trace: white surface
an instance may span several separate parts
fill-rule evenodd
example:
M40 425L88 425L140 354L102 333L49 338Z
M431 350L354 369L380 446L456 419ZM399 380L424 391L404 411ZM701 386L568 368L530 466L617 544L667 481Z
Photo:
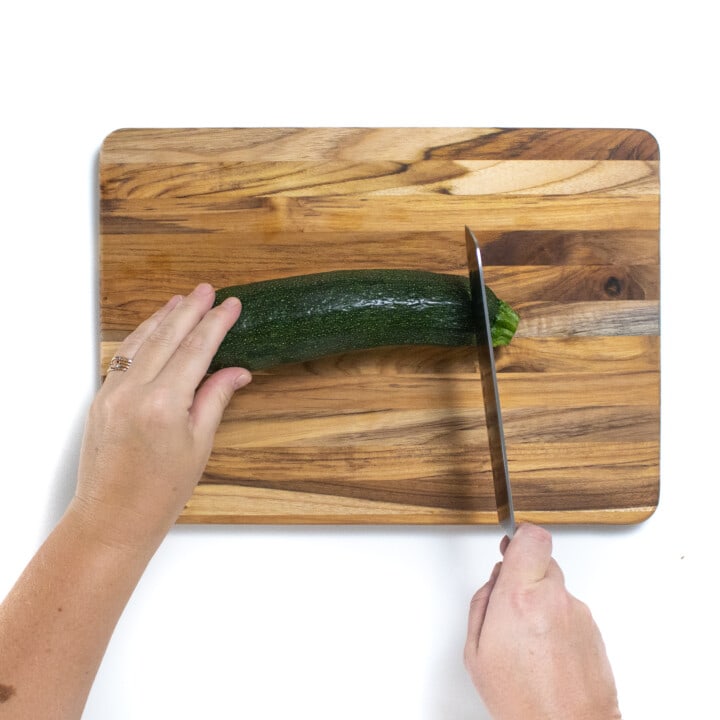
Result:
M5 593L57 518L72 491L83 417L96 385L96 153L106 133L123 126L404 125L638 127L653 131L661 146L662 210L662 485L660 509L649 521L635 528L565 528L555 531L556 554L572 591L589 603L604 633L626 718L711 717L716 710L715 661L720 638L711 582L717 569L715 523L718 477L715 461L718 399L717 357L701 339L706 312L717 311L718 232L717 199L718 138L716 25L697 1L674 6L645 3L481 3L365 2L355 5L269 4L160 2L85 3L6 3L0 13L3 260L2 307L3 463L0 515L0 595ZM121 620L87 706L88 720L221 718L356 718L436 720L486 718L461 663L468 600L498 559L498 529L183 527L171 531Z

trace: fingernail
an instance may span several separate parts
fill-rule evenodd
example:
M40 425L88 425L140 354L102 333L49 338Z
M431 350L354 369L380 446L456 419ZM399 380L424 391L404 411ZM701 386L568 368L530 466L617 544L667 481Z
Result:
M214 288L208 283L201 283L194 289L193 293L199 295L206 295L214 292Z
M236 375L233 381L233 386L234 390L240 389L250 383L252 379L252 375L247 370L243 370Z
M230 309L241 305L240 301L237 297L229 297L225 299L222 303L223 306Z

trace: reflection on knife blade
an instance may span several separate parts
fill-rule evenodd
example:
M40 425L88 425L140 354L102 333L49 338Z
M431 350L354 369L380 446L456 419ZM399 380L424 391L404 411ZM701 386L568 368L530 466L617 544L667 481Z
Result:
M515 528L514 510L507 463L507 458L491 332L480 249L478 242L470 228L465 226L467 256L470 280L472 311L474 321L479 361L494 487L499 521L508 536L512 538Z

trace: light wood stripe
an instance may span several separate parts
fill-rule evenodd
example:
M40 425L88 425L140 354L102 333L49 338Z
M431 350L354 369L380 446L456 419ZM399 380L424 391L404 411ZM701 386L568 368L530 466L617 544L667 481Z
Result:
M232 523L241 518L244 524L266 524L270 523L301 524L414 524L497 525L497 513L493 511L454 511L445 509L421 508L410 505L401 506L361 500L275 491L271 494L254 488L235 487L219 489L215 486L200 485L179 518L179 523ZM646 519L655 511L655 505L607 510L537 511L517 510L516 521L547 524L584 523L597 523L618 525L637 523Z
M203 161L209 158L222 162L275 162L343 160L349 162L364 162L369 159L411 162L432 158L476 160L519 158L548 160L565 159L658 160L658 144L649 133L635 129L437 128L256 128L122 129L110 134L102 145L101 165L123 162L164 163Z
M545 161L531 160L498 160L476 161L424 160L414 163L393 162L369 163L325 162L319 163L295 162L231 163L129 164L105 165L103 179L105 192L117 200L133 200L205 198L210 194L215 201L282 195L286 197L316 197L346 195L378 196L429 195L477 196L502 194L529 196L570 195L594 193L627 195L630 190L636 195L656 195L658 186L658 162L570 160Z

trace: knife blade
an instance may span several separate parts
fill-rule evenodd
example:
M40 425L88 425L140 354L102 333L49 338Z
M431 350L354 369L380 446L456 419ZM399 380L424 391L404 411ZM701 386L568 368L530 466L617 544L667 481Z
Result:
M475 236L468 226L465 226L466 247L471 294L471 304L479 361L488 440L499 523L510 539L513 535L515 530L515 516L507 460L507 456L494 355L490 323L480 247Z

